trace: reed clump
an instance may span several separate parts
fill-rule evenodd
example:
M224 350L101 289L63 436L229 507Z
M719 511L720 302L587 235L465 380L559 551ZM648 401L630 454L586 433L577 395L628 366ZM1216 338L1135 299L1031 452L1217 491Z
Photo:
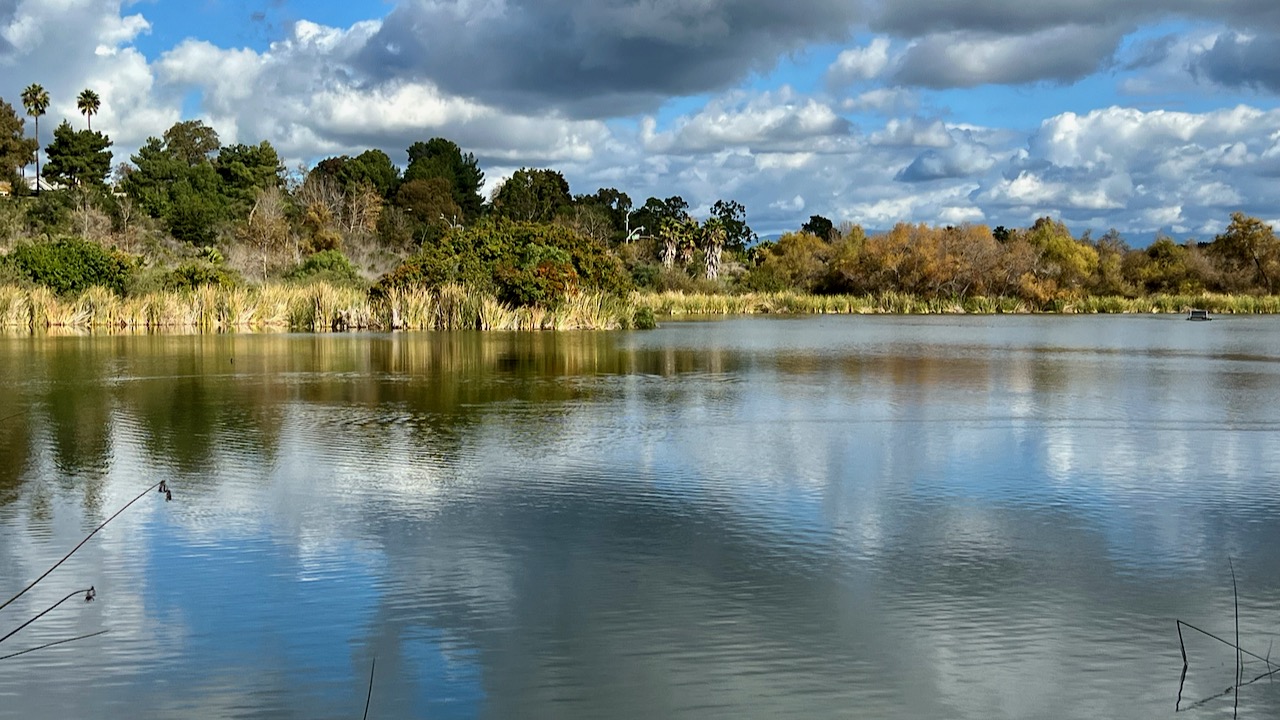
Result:
M646 308L659 317L776 314L907 314L916 315L939 314L1157 314L1184 313L1193 308L1205 309L1214 314L1280 314L1280 296L1225 295L1208 293L1195 295L1153 295L1134 298L1117 296L1085 296L1074 298L1055 298L1040 304L1022 298L1006 296L924 297L892 291L871 295L811 295L788 291L769 293L749 293L738 295L721 295L669 291L658 293L633 293L629 301L635 309Z
M1280 297L1213 294L1056 298L1039 305L1018 297L922 297L896 291L869 295L814 295L791 291L730 294L669 292L653 293L634 292L624 298L601 293L577 292L552 307L511 307L491 295L453 283L434 288L392 288L378 295L344 285L314 284L272 284L251 288L206 286L180 291L167 290L123 298L107 288L93 287L71 296L59 296L45 288L0 287L0 328L24 330L63 328L198 332L246 330L289 330L311 332L363 330L605 330L652 326L653 318L773 314L799 315L820 314L1123 314L1184 313L1195 307L1217 314L1280 314Z

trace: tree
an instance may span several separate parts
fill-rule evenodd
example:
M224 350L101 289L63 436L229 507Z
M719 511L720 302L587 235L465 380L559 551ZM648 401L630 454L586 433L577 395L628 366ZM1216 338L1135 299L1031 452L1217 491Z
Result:
M746 223L746 211L744 206L736 201L717 200L711 209L711 215L720 221L723 227L725 249L737 252L743 252L748 245L756 240L757 236Z
M688 212L688 203L679 195L662 200L655 197L648 198L643 206L632 213L630 226L634 228L644 226L648 233L654 236L660 236L665 221L683 221Z
M584 209L585 213L576 213L574 217L595 216L590 210L598 209L606 214L610 222L611 228L622 240L630 240L634 229L638 234L639 226L632 226L630 221L633 207L631 198L625 193L613 188L600 188L594 195L579 195L574 198L574 207Z
M237 235L240 240L252 246L258 251L261 267L262 279L266 279L271 261L287 248L289 237L289 226L285 211L285 198L279 187L272 187L258 190L254 203L243 225L237 229Z
M483 206L483 199L479 193L485 177L472 153L464 154L456 144L444 138L434 138L426 142L415 142L408 148L409 162L403 177L405 183L419 178L425 180L436 177L449 181L454 200L463 212L465 220L469 222L479 217Z
M1036 273L1041 280L1052 281L1043 287L1049 296L1057 289L1067 290L1079 287L1092 276L1099 262L1098 252L1093 247L1075 240L1066 226L1060 221L1055 221L1048 217L1042 217L1037 220L1030 229L1020 234L1020 238L1040 252L1040 260L1037 264Z
M38 145L35 140L24 137L24 121L10 104L0 98L0 179L15 184L18 180L17 170L33 162Z
M151 136L131 159L135 168L123 174L120 184L121 189L136 202L139 208L152 217L159 218L167 214L172 202L171 194L175 183L186 177L190 169L185 161L167 150L163 141Z
M163 145L166 152L189 166L194 166L202 162L208 162L211 155L220 149L220 140L216 131L199 120L190 120L176 123L164 132Z
M512 220L526 222L549 222L562 210L570 206L572 202L568 183L560 172L548 169L531 169L521 168L499 187L494 196L493 203L495 214Z
M1270 295L1275 293L1277 280L1280 280L1280 243L1271 227L1258 218L1248 216L1241 212L1235 212L1227 229L1215 238L1209 248L1210 253L1227 273L1236 274L1252 284L1264 288Z
M813 235L825 241L830 241L835 231L835 227L831 220L820 215L811 215L808 221L802 225L801 232Z
M462 211L455 202L448 181L442 178L437 177L428 179L416 179L402 184L396 195L395 204L404 210L422 226L442 229L459 224L462 218Z
M105 187L105 180L111 170L112 152L108 149L113 142L100 132L85 130L76 132L65 119L55 130L53 141L46 150L48 161L43 171L45 177L73 188Z
M724 221L717 217L711 217L704 223L701 234L705 255L705 278L714 281L718 279L722 255L728 235Z
M236 144L222 148L213 164L220 178L223 192L229 200L240 205L243 213L254 204L258 191L274 187L278 188L283 186L284 167L275 149L269 142L264 140L257 145Z
M379 150L368 150L353 158L345 155L327 158L319 162L313 170L326 176L338 185L344 192L351 194L362 184L371 185L383 199L389 199L393 194L400 179L400 173L387 154Z
M190 168L170 189L168 206L163 217L170 232L175 238L200 246L209 246L216 242L219 224L227 217L226 199L220 191L219 177L210 163L206 162Z
M34 83L25 88L21 96L22 102L27 114L34 118L37 149L35 158L37 179L36 188L36 194L39 195L40 191L39 177L41 177L39 151L39 117L45 115L51 98L41 85Z
M91 117L99 112L101 102L97 93L90 89L85 89L79 95L77 101L77 108L86 118L88 129L92 131L91 121Z

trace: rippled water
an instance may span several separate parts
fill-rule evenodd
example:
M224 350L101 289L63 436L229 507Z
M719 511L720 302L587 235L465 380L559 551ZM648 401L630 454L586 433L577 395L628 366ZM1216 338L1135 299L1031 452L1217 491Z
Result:
M1233 638L1232 566L1238 580L1242 644L1265 657L1280 625L1280 319L1236 318L1191 324L1174 317L870 318L677 322L647 333L141 336L0 338L0 596L15 594L139 491L164 478L175 490L173 503L153 493L121 515L52 576L0 614L4 633L75 589L95 585L97 602L74 599L0 645L0 655L103 629L108 634L0 661L0 717L358 717L364 708L372 658L378 659L369 718L1172 718L1182 669L1175 619ZM1188 633L1190 665L1182 703L1188 717L1227 717L1235 659L1233 649ZM1264 680L1240 691L1240 717L1280 715L1280 687ZM1251 662L1246 680L1267 669Z

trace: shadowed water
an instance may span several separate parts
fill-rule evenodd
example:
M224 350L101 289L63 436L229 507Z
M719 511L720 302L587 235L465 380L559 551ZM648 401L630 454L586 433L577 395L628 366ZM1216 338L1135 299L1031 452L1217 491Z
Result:
M363 711L371 658L378 657L370 718L1172 718L1182 663L1174 618L1234 638L1230 557L1239 582L1242 643L1265 657L1280 626L1280 319L1239 317L1192 324L1173 317L841 318L679 322L645 333L0 337L0 596L16 593L143 488L163 478L175 490L173 503L154 493L120 516L47 580L0 614L0 635L78 587L96 586L97 602L71 601L0 645L0 654L103 629L109 634L0 662L0 717L115 717L356 718ZM1185 705L1221 692L1234 678L1234 650L1190 635ZM1280 715L1280 686L1263 681L1240 691L1240 717ZM1185 717L1227 717L1231 698L1195 707Z

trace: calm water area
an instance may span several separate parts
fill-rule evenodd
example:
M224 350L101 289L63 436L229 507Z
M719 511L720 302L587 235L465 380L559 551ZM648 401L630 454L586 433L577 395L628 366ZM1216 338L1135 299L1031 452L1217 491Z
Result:
M1182 664L1175 618L1234 639L1233 569L1238 586L1239 634L1245 650L1280 658L1280 318L1082 317L766 317L669 324L649 333L0 336L0 602L16 593L149 484L166 480L174 500L150 492L35 588L0 613L2 635L78 588L96 587L95 603L76 597L0 644L0 655L106 629L106 634L0 661L0 718L360 718L376 656L369 718L1174 718ZM1189 667L1177 718L1230 718L1235 650L1185 630ZM1240 718L1280 717L1280 684L1265 679L1239 690ZM1245 680L1267 671L1266 663L1246 657Z

